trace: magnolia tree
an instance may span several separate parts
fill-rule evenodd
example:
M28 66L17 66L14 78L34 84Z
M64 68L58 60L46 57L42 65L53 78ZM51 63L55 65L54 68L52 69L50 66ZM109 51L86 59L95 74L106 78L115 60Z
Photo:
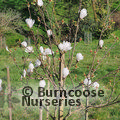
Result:
M105 75L100 77L101 78L96 79L95 75L97 70L99 66L107 56L110 50L114 48L118 39L114 34L114 42L109 49L107 49L102 57L99 54L100 60L96 62L96 57L101 49L102 49L105 43L102 39L103 33L107 30L108 26L108 20L113 12L110 14L106 15L105 23L106 23L101 32L100 37L98 41L98 45L96 45L96 49L93 54L91 49L91 52L93 56L93 60L88 73L85 73L84 76L85 76L84 81L80 80L75 82L71 75L71 73L74 67L72 66L78 66L76 65L84 59L84 53L80 53L75 54L76 43L77 39L77 35L79 28L80 21L84 20L87 15L87 9L82 7L82 0L80 2L78 8L78 19L75 32L74 39L74 43L72 44L64 39L62 39L61 34L61 23L60 25L55 14L55 9L56 1L53 2L52 14L49 14L49 11L47 11L45 2L38 0L34 3L34 7L38 9L39 14L38 19L39 22L44 25L48 39L49 43L47 44L49 48L44 48L43 46L39 45L36 37L33 32L32 28L36 21L32 18L30 10L30 5L28 2L28 9L31 17L24 20L30 29L30 33L34 42L33 46L28 46L26 41L21 42L21 50L28 55L23 57L23 68L20 68L17 64L17 62L14 56L15 53L10 50L6 46L6 50L10 53L16 65L21 72L21 78L22 82L26 80L31 79L36 78L41 80L38 85L42 90L46 88L49 91L45 94L49 99L46 103L43 103L40 107L39 115L40 115L39 119L45 119L45 116L42 117L42 110L44 109L47 113L47 119L57 119L61 120L69 118L73 114L77 112L87 120L88 118L89 109L94 108L100 108L115 104L120 102L119 95L113 97L115 82L116 84L116 76L119 74L120 66L113 71L111 71ZM113 84L111 92L109 92L109 96L105 97L103 90L99 89L100 85L99 81L111 75L113 80ZM34 60L30 61L28 67L27 65L28 61L27 61L31 54L34 55ZM41 99L40 104L42 103L42 99L47 99L42 93L38 95ZM55 107L50 109L49 106L50 99L51 99ZM53 99L49 97L51 93L55 93L57 91ZM59 32L55 30L55 26L59 28ZM0 80L0 90L2 89L1 86L2 80ZM66 59L66 54L69 54L69 58ZM69 80L69 85L66 84L66 80ZM46 17L50 23L46 22ZM76 61L75 63L74 56L76 56ZM51 92L50 89L55 90ZM45 87L48 86L48 88Z

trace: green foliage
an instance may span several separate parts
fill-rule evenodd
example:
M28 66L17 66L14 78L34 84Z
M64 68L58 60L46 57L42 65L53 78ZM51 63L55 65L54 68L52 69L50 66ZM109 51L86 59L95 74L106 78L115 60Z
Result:
M6 39L6 44L10 47L18 45L18 41L21 40L22 41L26 38L24 36L19 34L20 33L10 33L5 35Z
M117 6L120 5L120 2L120 0L111 0L111 11L113 11L115 9L117 10L115 11L120 11L120 6L119 7ZM118 7L118 9L116 9L117 7Z
M108 17L106 21L107 14L108 16L110 12L110 11L108 6L106 2L101 0L97 0L95 7L96 7L96 11L95 11L97 15L97 21L95 21L94 16L94 12L92 7L92 3L89 3L89 5L87 7L88 14L86 18L85 16L84 20L81 20L80 23L80 28L79 33L80 37L84 37L84 33L85 31L89 31L92 32L93 38L97 38L97 40L100 36L101 32L103 28L106 29L104 33L102 34L102 38L108 38L109 35L112 31L113 33L114 27L114 22Z
M27 4L26 0L6 0L8 1L4 0L1 0L0 3L0 7L2 11L4 8L10 8L18 10L21 10L26 7L26 2ZM31 1L33 0L28 0Z

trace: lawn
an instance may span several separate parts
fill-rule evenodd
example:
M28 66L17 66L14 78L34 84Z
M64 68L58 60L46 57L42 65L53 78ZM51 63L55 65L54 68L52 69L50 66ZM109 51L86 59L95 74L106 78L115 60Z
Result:
M95 52L98 42L98 40L92 40L94 41L90 44L85 44L84 41L81 41L76 44L76 47L74 55L72 68L70 70L72 79L75 85L79 82L84 81L85 77L84 74L88 74L90 68L93 60L94 50ZM36 89L36 85L38 88L39 84L39 79L31 79L25 80L27 79L20 80L21 76L21 72L15 64L13 59L5 49L0 49L0 80L1 78L3 80L3 84L7 87L7 72L6 67L9 67L10 71L10 76L11 84L13 92L13 96L17 96L17 98L21 101L22 99L20 95L22 91L22 90L15 92L15 90L21 88L26 85L30 85L31 86ZM111 50L107 53L105 58L101 64L99 65L98 70L94 73L94 77L90 80L94 81L109 73L109 72L117 69L120 64L120 40L117 40L112 50ZM119 120L120 118L120 104L116 104L116 105L98 109L90 109L89 112L89 119L102 120ZM32 107L25 108L27 107L22 107L21 102L20 103L13 104L13 119L16 120L35 120L39 118L39 112L37 107L31 108ZM20 68L22 71L24 65L22 61L23 60L22 58L23 56L27 58L29 54L25 53L23 48L19 48L19 46L15 46L17 47L8 48L12 51L10 55L14 55L16 63ZM97 66L97 61L99 60L100 61L104 55L107 50L111 47L114 42L114 38L110 35L108 39L104 39L104 44L103 48L98 51L95 61L95 65ZM105 90L105 98L107 101L108 94L112 88L113 82L113 76L109 76L99 81L100 86L99 89L101 89ZM7 102L5 102L3 114L0 117L1 120L7 120L9 116L8 115L8 109ZM77 112L68 118L68 120L76 120L80 118L81 120L85 119L83 118L85 117ZM78 52L82 53L83 57L84 55L84 60L80 61L77 65L77 68L75 64L76 59L76 55ZM119 81L115 84L114 93L114 97L120 94L120 86L119 88L120 81ZM29 59L28 58L25 67L26 70L30 61L35 62L37 58L32 54L30 54ZM72 86L72 82L69 77L67 77L66 82L66 86ZM118 30L114 32L116 36L120 39L120 31ZM47 119L46 118L46 112L47 111L43 110L43 120ZM56 64L59 63L58 56L58 52L55 57L56 63ZM67 62L69 57L69 52L67 52L65 56L66 60ZM44 75L43 71L40 69L36 69L39 73ZM119 80L120 72L119 72L116 78L116 81ZM57 47L53 46L53 52L57 51ZM43 46L47 48L48 47L42 44L39 44L39 46ZM35 51L34 54L37 55L37 51ZM54 108L51 108L51 114L53 109ZM31 75L34 77L35 75L36 74ZM51 68L51 73L52 71L52 66ZM6 99L8 97L5 97L5 101ZM92 53L89 51L92 50ZM7 89L4 91L7 92ZM72 46L73 48L73 43ZM34 48L35 50L35 45ZM47 84L47 79L46 82ZM66 113L67 109L65 112ZM28 80L28 84L27 83Z

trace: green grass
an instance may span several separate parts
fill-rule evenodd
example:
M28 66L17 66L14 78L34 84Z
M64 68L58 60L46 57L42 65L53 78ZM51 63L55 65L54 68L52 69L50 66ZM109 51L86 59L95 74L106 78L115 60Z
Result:
M27 68L30 61L34 63L37 58L32 54L30 54L29 58L27 61L25 66L24 65L22 61L22 56L27 57L28 55L29 54L25 53L23 48L16 47L16 51L15 52L14 48L15 47L11 48L10 49L16 60L17 65L19 66L21 70L20 71L14 63L8 52L4 49L0 50L0 79L2 79L6 87L7 85L7 72L6 67L9 66L10 70L10 77L12 89L18 89L24 86L25 84L21 82L20 78L20 74L22 71L24 66L27 70ZM78 43L77 42L76 49L74 55L72 67L70 70L72 79L75 85L79 82L83 81L85 78L84 73L87 75L92 64L94 51L96 50L98 40L94 40L90 45L86 44L82 41ZM120 64L120 41L118 40L115 44L113 49L109 51L105 58L98 68L99 69L95 72L94 77L90 80L94 81L100 78L105 75L111 71L116 70ZM120 118L120 113L119 108L120 110L120 105L116 103L116 105L98 109L90 109L89 114L89 119L102 120L119 120ZM25 107L22 107L20 102L19 104L13 104L14 109L13 110L13 119L16 120L34 120L38 119L39 115L39 113L38 108L27 108L25 111ZM104 55L105 51L109 49L115 40L111 37L108 38L110 39L105 39L104 41L104 45L103 49L99 50L96 57L95 62L95 66L97 66L97 60L101 60ZM104 100L107 100L108 93L110 93L111 88L110 83L110 79L113 86L113 76L112 76L104 78L100 82L99 80L100 88L100 89L104 89L106 91ZM75 68L76 56L76 55L78 52L82 53L85 59L81 61L77 64L77 68ZM0 116L0 120L7 120L8 118L8 111L7 109L8 107L6 102L5 104L3 113L4 117ZM77 120L81 117L81 120L84 120L84 116L80 115L78 111L71 116L67 119L72 120L72 119ZM40 81L37 79L31 79L27 81L29 81L29 85L36 89L36 85L37 87ZM115 85L115 90L114 88L115 93L113 95L114 97L120 93L120 91L119 87L120 81ZM65 82L66 86L72 86L72 82L68 76ZM66 65L69 57L69 52L68 51L65 55L66 61ZM57 64L59 63L58 56L58 54L56 54L55 59ZM43 120L47 119L46 118L46 112L44 109L43 116ZM42 69L36 69L39 73L44 75ZM115 33L119 38L120 40L120 35L119 33L120 31L115 31ZM54 45L53 47L53 51L56 51L57 49ZM35 50L34 54L38 56L37 52ZM47 49L47 46L41 44L39 45L46 47ZM77 79L75 79L75 74L77 74ZM23 79L23 82L27 83L25 79ZM116 77L116 82L119 78L120 77ZM92 54L91 55L90 50L93 50ZM51 74L53 68L51 66ZM17 97L21 100L21 96ZM53 108L52 107L51 110L51 114L53 110ZM36 75L34 74L31 76L33 77ZM65 110L65 113L67 113L67 110ZM17 96L15 95L13 93L13 96ZM120 73L117 74L120 76ZM87 68L89 65L89 69ZM21 90L20 92L17 93L21 93Z

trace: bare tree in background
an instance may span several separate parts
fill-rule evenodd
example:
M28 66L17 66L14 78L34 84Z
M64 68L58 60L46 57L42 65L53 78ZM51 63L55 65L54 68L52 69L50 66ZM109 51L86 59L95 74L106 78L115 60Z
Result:
M19 25L21 21L20 14L20 13L12 9L5 9L1 11L0 14L0 37L1 47L2 49L3 38L5 33L12 33L17 32L14 30L20 30L20 25Z

